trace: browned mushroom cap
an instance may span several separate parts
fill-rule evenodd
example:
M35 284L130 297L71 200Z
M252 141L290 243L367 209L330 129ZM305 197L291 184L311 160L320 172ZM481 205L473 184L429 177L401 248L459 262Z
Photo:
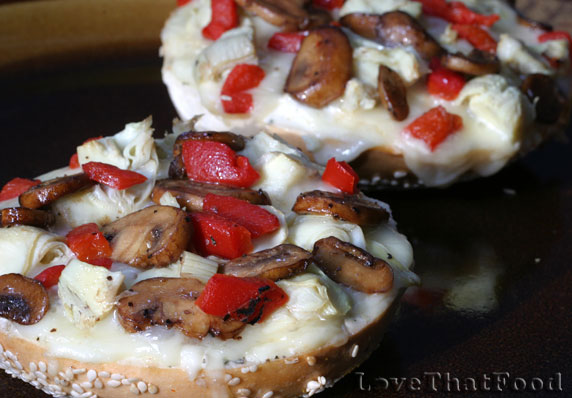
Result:
M398 121L404 121L408 116L409 112L409 108L407 100L407 90L405 85L398 73L384 65L379 65L378 84L378 92L382 106L390 112L393 118Z
M285 31L301 30L329 23L332 20L329 14L321 10L315 10L304 7L310 2L303 0L236 0L237 3L248 11L255 14L267 22L276 26L282 27Z
M393 285L393 271L389 264L383 260L373 256L366 251L355 246L347 242L342 241L334 237L328 237L315 242L313 252L314 262L333 280L348 286L354 289L368 294L385 292L391 289Z
M564 99L559 91L556 83L552 77L542 74L531 74L525 78L521 86L521 90L532 102L536 101L536 120L543 123L555 123L559 119L564 106Z
M151 278L140 282L120 295L116 307L119 321L126 331L133 333L145 330L156 325L179 328L186 336L201 339L210 333L223 339L232 338L239 334L246 325L242 322L229 320L225 321L221 318L204 313L195 302L204 287L203 283L193 278Z
M1 226L18 225L26 225L40 227L44 228L54 224L56 218L49 211L25 208L21 207L16 207L12 208L8 208L2 209L1 222Z
M45 288L40 282L19 274L12 273L0 276L0 317L6 318L23 325L30 325L35 324L41 320L49 309L49 298Z
M388 220L389 214L386 209L374 202L362 198L355 195L346 195L316 190L300 194L297 198L292 210L297 213L302 214L330 215L335 218L345 220L360 225L374 225Z
M352 77L352 48L346 36L341 29L333 27L327 27L311 31L302 43L301 47L294 60L285 85L284 91L290 94L297 100L307 105L317 108L323 107L343 95L347 81Z
M137 268L146 269L154 267L164 267L178 260L184 250L187 246L192 236L192 225L185 212L174 207L154 205L130 214L103 227L102 231L104 235L110 242L113 251L111 258L115 261L121 262Z
M441 58L441 63L445 68L470 75L478 76L488 74L497 74L500 70L500 62L497 57L493 54L475 49L474 48L468 56L461 53L449 54L444 54Z
M223 143L227 145L236 152L244 149L245 144L245 140L243 136L229 132L201 131L189 131L178 136L173 147L173 154L174 158L170 164L169 175L171 178L182 179L186 178L187 176L182 156L182 148L183 142L192 140L205 141L213 141Z
M341 24L347 27L359 35L367 38L389 47L395 47L412 46L423 59L430 61L433 57L441 55L444 51L437 41L431 37L419 23L418 21L405 12L397 11L393 11L383 14L374 14L354 13L346 15L340 19Z
M273 248L243 256L224 264L223 269L223 273L233 275L239 277L256 277L268 279L275 281L288 278L304 271L311 260L311 253L297 246L290 244L283 244Z
M31 188L19 196L19 202L21 206L31 209L36 209L51 203L64 196L96 184L88 178L84 173L74 174L76 175L65 176L46 181Z
M202 183L188 180L159 180L155 186L152 195L152 200L159 205L162 196L167 192L171 193L181 207L185 207L187 211L202 211L204 198L208 193L224 196L229 196L244 200L257 205L270 205L271 201L267 194L261 190L254 190L246 188L231 187L215 184Z

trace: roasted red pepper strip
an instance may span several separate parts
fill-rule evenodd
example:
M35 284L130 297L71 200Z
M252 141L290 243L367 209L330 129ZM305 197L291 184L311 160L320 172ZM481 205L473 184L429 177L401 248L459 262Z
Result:
M323 8L329 10L333 10L339 8L341 8L344 4L345 0L313 0L312 2L313 6Z
M243 91L257 87L264 78L265 74L264 70L257 65L247 64L239 64L234 67L226 79L221 92L221 96L223 108L226 113L248 113L252 108L253 104L252 95Z
M39 274L34 278L42 283L45 288L48 289L53 286L57 284L59 281L60 276L65 267L64 265L56 265L58 266L53 266L46 269Z
M460 74L443 67L436 57L431 63L432 73L428 76L427 85L428 92L432 95L442 98L449 101L454 100L465 85L465 78Z
M542 34L538 37L538 41L541 43L552 40L567 40L569 44L569 57L572 62L572 37L569 32L563 31L553 31L551 32L547 32ZM551 65L556 68L558 67L558 64L554 65L551 61Z
M251 238L251 233L244 227L235 222L214 214L202 213L192 213L191 216L194 228L194 244L201 255L214 255L228 259L233 259L248 253L253 250Z
M460 38L467 40L468 42L476 48L482 51L486 51L495 54L497 47L497 43L493 37L484 29L476 25L469 25L455 24L451 26L458 34Z
M242 92L240 93L230 94L226 94L221 96L221 104L222 102L224 112L230 114L239 114L248 113L252 110L253 106L253 98L251 94Z
M463 2L448 2L445 0L415 0L423 3L423 12L428 15L439 17L453 23L462 24L473 24L482 25L490 27L501 18L498 14L487 15L483 15L471 10Z
M222 274L215 274L210 278L196 303L205 313L253 324L263 320L288 301L288 295L271 280L259 278L240 278L235 276Z
M250 231L252 237L257 237L261 235L275 231L280 227L279 219L273 214L261 207L237 198L212 194L207 194L203 201L203 211L212 214L216 214L235 222L243 226Z
M299 51L302 42L307 33L304 32L276 32L270 39L267 46L271 49L283 52L295 53Z
M359 177L356 172L352 169L350 165L343 161L339 162L334 158L330 158L327 163L326 168L322 176L322 180L339 189L344 193L353 194L357 191L357 185L359 181Z
M148 179L139 173L129 170L124 170L109 164L98 162L89 162L82 166L83 170L90 179L97 182L111 187L118 190L122 190L144 182Z
M463 127L462 117L454 114L448 113L444 107L438 106L430 110L416 119L409 125L405 128L404 132L417 139L423 140L429 147L433 151L450 135L454 133Z
M210 23L201 31L204 37L212 40L216 40L225 32L239 25L239 18L236 3L232 0L211 0L211 5L212 15Z
M209 141L196 141L188 140L183 143L182 152L183 160L189 179L196 181L203 182L217 183L240 187L249 187L260 178L258 173L250 164L249 159L243 156L239 156L227 145L219 142Z
M112 253L111 246L98 227L96 223L88 223L75 228L66 235L66 244L76 256L80 260L94 265L103 266L110 269L112 262L109 258Z
M80 166L77 152L70 157L69 166L72 169L79 168ZM101 136L96 137L88 138L88 139L84 141L82 145L88 142L101 139L102 138L104 138Z
M185 5L189 3L190 3L191 0L177 0L177 6L180 7Z
M21 178L14 178L5 184L0 192L0 201L3 201L15 198L21 194L25 192L32 187L37 185L42 182L39 180L32 180Z

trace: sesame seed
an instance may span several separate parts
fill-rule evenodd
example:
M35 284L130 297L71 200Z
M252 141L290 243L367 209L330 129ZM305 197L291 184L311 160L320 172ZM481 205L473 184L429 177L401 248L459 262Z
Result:
M48 367L47 371L48 375L52 376L53 378L56 374L57 376L58 368L58 363L53 361L49 363L48 362Z
M255 372L258 370L258 366L257 365L254 365L250 366L249 370L254 373Z
M326 378L323 376L319 376L318 379L318 381L322 386L326 384Z
M21 371L23 370L23 366L21 364L18 360L14 360L13 363L16 368Z
M74 390L73 389L70 393L72 397L76 398L80 398L82 395L82 393L78 393L78 392Z
M246 388L241 388L237 390L237 394L243 396L249 396L251 394L251 390Z
M232 379L232 375L228 374L225 374L224 379L225 377L225 382L227 382L227 383Z
M265 393L262 397L263 398L272 398L274 394L274 392L273 391L269 391Z
M88 392L85 393L80 396L80 398L92 398L93 394L92 393L88 391Z
M86 373L86 369L84 368L79 368L81 369L76 369L72 370L73 374L76 375L80 375Z
M158 393L158 387L152 384L149 384L148 389L149 393L153 395Z
M309 366L314 366L316 363L316 358L313 356L308 356L306 359L307 362Z
M356 345L353 345L351 352L351 356L352 358L356 358L359 350L359 345L355 344Z
M240 384L241 380L240 378L236 377L232 378L229 382L228 380L228 385L232 386L236 386L236 385Z
M107 382L107 386L112 388L116 388L120 386L121 384L121 382L117 380L109 380L111 381Z
M46 379L46 375L40 371L37 371L34 373L37 378L42 379Z
M110 375L111 379L116 380L120 380L124 379L124 376L120 374L115 373Z
M122 382L121 383L124 385L129 385L131 384L128 379L124 379L120 381Z
M130 392L136 395L139 395L140 393L140 392L136 385L132 384L130 388Z
M91 369L87 372L87 379L89 382L93 382L97 377L97 372L95 370Z
M97 379L96 379L93 384L96 389L102 389L103 387L103 382L101 380Z
M52 384L48 387L50 387L50 389L56 392L61 392L62 390L62 388L58 385Z
M243 367L242 366L241 371L244 374L249 373L249 371L250 371L248 367Z
M286 359L285 358L284 363L288 365L293 364L295 364L299 362L299 358L297 357L290 359Z
M82 382L80 385L81 387L85 389L89 389L93 388L93 384L91 382L87 381L86 382Z
M99 377L104 378L108 378L110 377L110 373L106 371L103 371L99 372Z
M81 394L83 394L85 392L81 386L75 383L73 384L72 385L72 389L76 391Z
M34 362L30 362L29 367L30 372L34 373L34 371L35 373L38 369L37 365Z
M30 384L36 388L38 389L42 387L41 386L40 383L34 380L34 382L33 380ZM8 371L6 372L9 374L11 374Z
M140 379L138 378L132 377L134 378L128 378L127 380L131 383L136 383L140 381Z
M40 371L44 373L47 372L47 366L45 362L41 361L38 363L38 367Z
M141 381L140 380L137 384L137 387L141 393L145 393L147 390L147 384Z

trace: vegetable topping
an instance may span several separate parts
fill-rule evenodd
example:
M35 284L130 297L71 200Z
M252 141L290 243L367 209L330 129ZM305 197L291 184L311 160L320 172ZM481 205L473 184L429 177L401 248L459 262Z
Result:
M202 31L203 36L208 39L216 40L225 32L238 26L239 22L237 7L234 0L211 0L211 7L212 13L211 20L207 26Z
M208 193L205 197L203 204L203 211L208 213L217 214L225 218L240 224L249 230L253 238L257 237L261 235L275 231L280 227L280 223L277 217L263 208L243 200L228 196L224 196Z
M463 127L462 117L454 114L448 113L443 106L433 108L416 119L409 125L405 128L404 132L417 139L423 140L429 147L433 151L449 136Z
M5 184L0 192L0 201L8 200L17 197L31 188L41 183L41 180L32 180L21 178L14 178Z
M223 85L221 93L222 104L225 112L233 114L236 113L247 113L252 109L253 105L252 94L244 92L250 89L257 87L264 78L265 74L264 70L257 65L247 64L240 64L235 66L227 77Z
M79 260L94 265L102 266L108 269L111 268L112 262L110 258L112 254L112 249L108 241L95 223L89 223L77 227L70 231L66 236L66 243Z
M287 294L271 280L258 278L241 278L230 275L215 274L207 283L203 291L197 300L197 304L205 313L252 324L262 321L278 308L285 304L288 300Z
M84 171L90 179L97 182L111 187L118 190L126 189L138 184L145 182L147 178L139 173L129 170L124 170L110 164L98 162L90 162L83 165L82 167Z
M57 265L48 268L41 272L40 274L36 275L34 279L41 282L43 286L47 289L57 284L59 280L61 274L65 267L65 265Z
M327 163L325 170L322 176L322 180L348 194L354 194L357 190L357 185L359 181L359 177L349 164L343 161L339 162L334 158L330 158Z
M253 245L251 239L251 234L249 230L243 226L235 222L214 214L202 213L191 213L195 233L193 241L197 250L204 256L213 255L228 259L233 259L241 256L253 250Z
M6 318L23 325L30 325L38 323L48 311L50 306L48 294L42 284L38 281L19 274L12 273L0 276L0 317Z
M239 187L249 187L255 183L259 178L258 172L251 165L247 157L237 155L229 146L219 142L205 141L184 141L182 149L183 162L189 178L196 181L203 182L217 183Z

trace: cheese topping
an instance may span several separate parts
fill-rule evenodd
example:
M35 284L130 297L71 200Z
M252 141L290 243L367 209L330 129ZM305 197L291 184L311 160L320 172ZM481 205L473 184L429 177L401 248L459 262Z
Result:
M242 14L240 32L246 25L254 28L253 42L256 46L256 63L266 71L266 77L257 88L250 90L254 98L254 110L248 115L225 115L221 108L220 93L224 78L197 81L189 71L196 70L198 55L220 44L203 38L199 30L210 20L196 18L210 8L210 0L196 0L175 10L162 31L163 78L180 116L187 119L197 114L204 114L198 125L205 129L237 131L247 135L265 128L287 134L313 137L311 151L316 161L323 165L331 157L346 161L354 160L367 149L380 148L390 153L403 155L406 165L428 186L447 185L468 172L486 176L496 172L518 153L520 149L536 139L533 123L533 104L520 94L515 73L556 73L541 56L549 50L562 58L565 54L563 43L539 44L538 37L543 31L518 24L517 13L504 2L493 0L478 1L464 0L467 5L482 14L499 14L501 19L488 30L498 43L498 56L504 65L500 74L491 79L506 77L509 87L502 94L511 106L502 106L493 116L487 109L494 109L501 101L492 95L483 95L468 101L446 101L428 94L423 78L429 71L427 62L419 58L412 48L388 48L343 29L354 48L354 78L349 81L344 95L321 109L315 109L298 102L282 91L295 55L267 49L268 39L280 29L254 16ZM473 48L466 40L460 39L447 21L421 14L421 3L407 0L348 0L335 15L342 16L353 12L380 13L397 10L404 11L415 17L448 51L468 54ZM430 109L440 105L463 118L464 127L431 152L422 141L412 139L402 132L407 125ZM380 63L394 69L406 82L410 114L406 120L398 123L380 106L377 91L377 73ZM243 52L250 54L249 44L239 45ZM238 35L229 31L225 35Z
M405 286L418 282L418 278L409 270L413 262L411 246L405 237L396 231L394 221L375 227L364 227L327 217L298 215L290 211L298 193L315 189L337 191L320 180L321 167L311 162L302 152L267 134L263 133L248 141L241 154L248 157L261 176L257 186L267 191L274 205L264 207L277 216L281 227L271 234L254 239L255 251L285 243L294 243L311 250L314 242L322 237L335 236L363 248L374 249L374 254L388 260L394 269L395 281L391 291L381 294L365 294L335 283L312 264L305 273L277 282L290 296L289 301L263 322L246 326L238 340L223 340L210 336L200 340L186 337L176 329L156 327L134 334L126 332L119 322L114 311L116 295L141 280L156 277L195 277L205 282L217 271L220 260L205 258L185 251L180 259L168 267L143 271L115 262L111 270L90 265L76 259L63 242L63 237L31 227L16 227L0 230L0 256L0 274L18 272L33 277L53 263L66 264L57 287L49 289L51 307L45 317L36 325L24 326L13 323L5 332L36 342L46 349L49 356L69 358L90 363L115 362L140 366L174 367L184 369L193 380L201 370L214 370L251 364L256 365L272 359L290 357L325 346L340 344L383 314ZM85 161L94 158L119 164L126 168L147 171L149 180L159 179L171 159L166 155L168 144L174 142L175 134L167 135L162 141L150 138L150 122L129 124L123 132L82 146L80 158ZM63 212L57 230L64 234L78 223L95 222L105 223L151 204L148 189L135 192L129 206L125 205L127 197L118 191L98 187L85 193L75 194L59 199L52 208ZM70 169L62 169L49 175L61 175ZM179 133L185 130L186 125L173 128ZM173 204L169 198L165 198L167 206Z

